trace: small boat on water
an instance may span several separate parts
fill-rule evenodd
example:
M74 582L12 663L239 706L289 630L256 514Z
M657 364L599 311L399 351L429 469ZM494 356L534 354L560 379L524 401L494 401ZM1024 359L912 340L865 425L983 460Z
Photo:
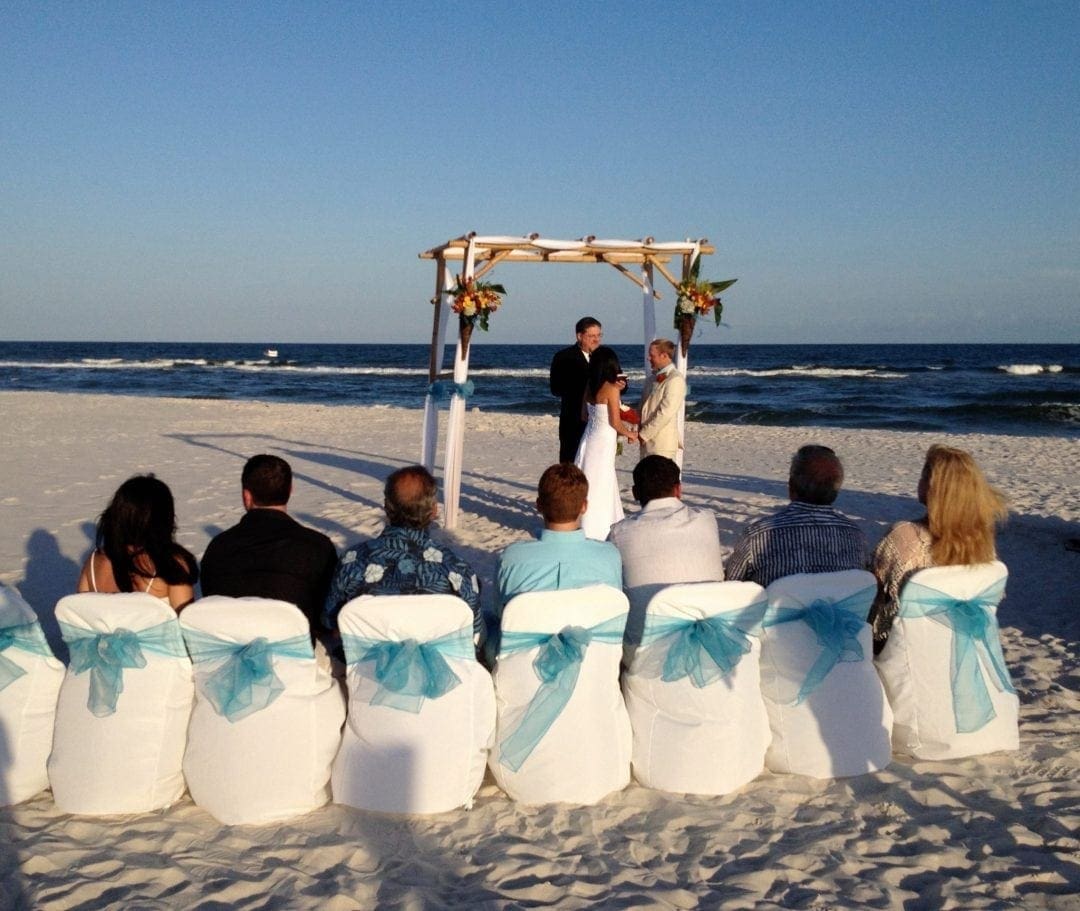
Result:
M267 348L264 352L264 356L274 359L278 358L279 354L278 349L274 348Z

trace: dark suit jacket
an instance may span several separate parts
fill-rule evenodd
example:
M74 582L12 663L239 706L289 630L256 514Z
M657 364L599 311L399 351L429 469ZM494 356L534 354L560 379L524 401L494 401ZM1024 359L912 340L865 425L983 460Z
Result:
M588 378L589 363L581 349L575 344L557 352L551 361L550 376L550 387L552 394L561 398L559 430L560 444L560 461L572 461L585 426L581 413L583 400Z
M308 619L313 635L321 628L321 613L337 560L336 549L328 537L317 531L305 527L280 510L256 508L246 512L239 523L212 539L202 559L201 586L203 595L254 596L277 599L296 604Z

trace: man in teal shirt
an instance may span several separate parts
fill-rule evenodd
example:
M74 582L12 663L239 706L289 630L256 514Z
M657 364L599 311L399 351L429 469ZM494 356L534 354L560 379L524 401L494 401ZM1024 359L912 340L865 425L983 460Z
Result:
M570 462L551 465L540 478L536 505L545 522L539 540L512 543L500 554L496 574L497 593L496 598L495 628L488 633L489 660L497 654L501 617L504 606L516 595L524 592L572 589L603 583L622 590L622 567L620 554L614 544L587 539L580 525L587 503L588 482L583 472Z

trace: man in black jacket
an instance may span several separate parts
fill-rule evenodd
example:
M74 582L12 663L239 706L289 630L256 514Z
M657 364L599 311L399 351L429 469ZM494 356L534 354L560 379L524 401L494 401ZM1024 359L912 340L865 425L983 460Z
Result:
M252 596L276 599L296 604L308 619L313 639L321 629L321 613L337 560L336 549L328 537L295 521L286 512L292 489L292 472L288 462L276 456L261 453L249 459L242 472L242 496L245 514L239 523L214 537L208 546L201 563L201 586L203 595Z
M576 344L558 351L552 359L550 371L550 388L552 394L561 398L559 429L560 449L559 462L573 462L585 425L582 416L583 401L588 377L589 356L602 342L602 328L600 322L592 317L584 317L578 321L575 327L577 339Z

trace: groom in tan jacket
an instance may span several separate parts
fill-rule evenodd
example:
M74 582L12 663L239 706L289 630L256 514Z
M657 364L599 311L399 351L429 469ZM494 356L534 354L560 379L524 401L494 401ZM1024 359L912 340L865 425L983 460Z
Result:
M675 350L673 343L666 339L657 339L650 343L648 354L649 365L654 374L654 380L641 405L641 422L639 432L642 458L649 455L660 455L681 464L683 443L680 427L680 419L686 391L685 379L672 362Z

